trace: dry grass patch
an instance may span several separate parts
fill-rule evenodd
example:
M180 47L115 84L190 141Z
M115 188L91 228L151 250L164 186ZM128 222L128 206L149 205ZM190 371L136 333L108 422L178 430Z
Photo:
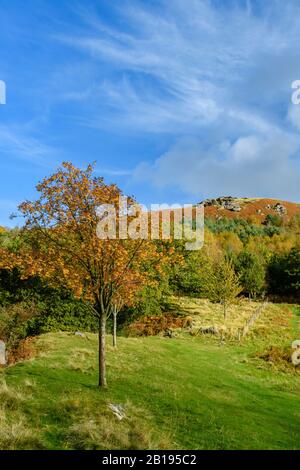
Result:
M210 302L209 300L200 298L180 297L175 297L171 297L172 309L183 315L187 315L191 317L193 322L192 331L193 334L197 334L201 328L206 328L213 327L224 333L226 330L226 337L233 338L237 337L238 330L244 326L246 322L261 304L260 302L248 301L250 300L242 298L237 299L236 303L228 307L226 325L224 325L223 312L223 307L219 304Z
M222 306L205 299L200 298L178 297L173 296L171 299L172 310L179 315L192 317L192 329L191 334L196 335L201 334L201 329L213 328L220 333L212 336L216 338L222 337L226 339L235 341L240 338L239 332L241 332L246 323L263 303L243 298L238 298L235 304L228 306L227 319L224 325ZM240 339L242 342L252 340L278 345L294 339L294 329L291 324L294 317L293 306L284 304L274 304L270 302L265 305L257 319L250 327L246 337Z
M84 348L77 348L72 350L71 355L68 361L68 369L84 373L92 373L95 369L95 365L94 361L95 357L95 351Z
M24 385L27 389L24 393L19 389L9 387L5 381L0 383L0 402L1 406L0 411L0 450L16 450L20 449L24 450L37 449L41 449L45 448L40 436L40 432L35 429L30 428L27 423L25 416L21 413L20 409L23 403L29 398L31 398L28 393L28 387L32 388L34 385L29 379L24 381Z
M66 448L78 450L86 450L121 449L128 450L132 449L136 450L160 448L165 449L170 448L170 442L167 436L157 437L151 427L151 420L149 416L145 416L145 411L136 409L129 402L125 406L125 410L126 416L121 422L107 409L97 412L81 406L79 410L76 403L70 404L76 412L73 417L73 423L70 425L66 434L65 444Z
M291 356L294 351L290 345L271 345L262 352L258 352L255 356L264 361L266 367L274 369L279 371L292 373L297 375L300 374L300 370L299 366L297 367L292 364Z
M40 437L39 433L36 429L32 429L28 427L23 416L14 416L13 421L8 419L6 411L2 408L0 411L0 450L33 450L44 449L45 447Z
M26 399L28 399L28 393L25 393L18 389L15 389L11 387L8 387L7 383L4 381L0 383L0 402L1 406L5 409L14 410L18 409L21 403L25 402Z
M256 338L259 336L265 338L268 336L272 335L272 336L287 340L290 338L292 339L292 335L291 320L294 316L290 308L283 304L276 305L269 302L262 316L258 318L253 327L252 331L249 332L249 335Z
M36 382L35 380L30 378L26 378L24 381L24 386L30 389L34 389L36 386Z

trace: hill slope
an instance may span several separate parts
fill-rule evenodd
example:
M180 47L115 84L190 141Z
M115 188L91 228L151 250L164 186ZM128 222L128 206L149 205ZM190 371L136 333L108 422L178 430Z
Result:
M202 449L300 449L299 404L300 375L285 374L261 368L247 359L246 350L240 346L223 346L205 339L186 337L171 339L158 337L140 338L120 338L118 350L108 348L108 390L100 392L95 385L97 381L96 360L97 337L90 334L83 338L66 333L42 335L36 342L40 352L36 358L10 367L3 373L0 394L2 407L0 417L0 448L96 449L165 448ZM108 403L125 404L126 419L119 422L107 407Z
M261 198L235 198L228 196L214 199L208 199L204 201L205 211L205 216L213 218L223 217L232 218L243 218L254 217L260 222L264 221L267 215L278 215L287 220L297 215L300 215L300 204L275 199Z

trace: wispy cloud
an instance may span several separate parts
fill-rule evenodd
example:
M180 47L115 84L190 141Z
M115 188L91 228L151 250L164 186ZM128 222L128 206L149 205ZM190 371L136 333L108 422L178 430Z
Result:
M44 2L52 22L46 24L43 7L37 15L32 3L25 15L17 16L14 8L5 12L12 21L4 21L8 25L17 23L17 31L6 30L6 46L0 52L10 77L9 92L15 94L13 107L5 109L6 120L0 126L0 158L14 161L18 159L42 168L35 173L42 176L43 169L55 165L67 155L80 166L100 155L103 168L99 165L99 174L121 180L127 191L135 194L136 187L146 192L144 182L150 183L150 193L156 196L158 187L171 187L197 198L224 193L258 195L279 195L297 199L297 180L300 176L298 164L300 153L299 135L300 125L300 107L291 106L291 81L300 78L300 63L298 56L300 29L300 4L298 0L275 0L268 2L261 0L176 0L104 2L89 0L82 2L63 2L59 8L54 2ZM16 47L15 35L22 38ZM16 53L8 57L10 49ZM22 88L27 79L29 86ZM28 120L36 120L28 126Z
M281 2L228 1L225 8L224 2L204 0L172 0L172 2L162 1L148 7L142 2L124 2L116 8L115 15L127 26L125 30L105 23L95 9L80 8L77 12L86 28L73 35L60 35L58 39L67 45L86 54L93 63L106 64L117 73L99 81L95 97L96 103L101 103L102 115L95 107L84 124L99 128L109 126L149 133L170 133L178 142L153 162L144 161L134 170L132 183L145 180L157 187L172 186L194 196L223 194L270 195L298 199L299 166L295 157L300 153L300 140L298 134L300 118L298 110L290 107L291 82L300 76L300 63L295 58L300 30L299 16L300 6L297 1Z
M5 125L0 125L0 154L10 157L20 159L36 165L47 167L52 166L55 162L55 156L57 155L58 151L52 147L45 144L39 139L29 136L23 131L19 129L15 129L11 126Z
M111 119L127 127L154 132L187 132L212 123L220 117L229 119L234 114L242 113L245 120L249 113L249 127L253 122L245 89L244 103L235 99L235 89L242 89L255 70L258 74L255 81L263 80L265 72L265 61L284 56L291 46L296 47L299 34L299 23L296 19L299 6L295 1L286 6L279 2L272 2L272 9L265 5L263 15L255 15L251 2L232 2L231 8L220 8L221 3L198 0L173 0L171 7L169 2L161 2L159 9L125 2L117 11L127 26L126 33L105 24L94 11L80 9L81 20L87 24L86 32L58 37L61 41L90 55L93 61L106 62L123 74L114 80L104 81L99 85L99 93L114 112ZM258 120L268 119L258 107L256 111ZM97 118L96 114L90 121L96 126ZM247 89L253 98L255 90ZM272 76L270 81L274 89L274 80Z
M97 173L106 176L132 176L133 172L132 170L121 169L105 168L96 168L95 171Z

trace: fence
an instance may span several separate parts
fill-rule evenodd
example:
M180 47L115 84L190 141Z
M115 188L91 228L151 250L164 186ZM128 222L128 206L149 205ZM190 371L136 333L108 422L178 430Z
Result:
M243 328L239 328L237 338L239 341L245 337L248 333L251 327L260 316L268 303L267 299L266 301L264 301L262 305L259 306L246 322L246 323Z

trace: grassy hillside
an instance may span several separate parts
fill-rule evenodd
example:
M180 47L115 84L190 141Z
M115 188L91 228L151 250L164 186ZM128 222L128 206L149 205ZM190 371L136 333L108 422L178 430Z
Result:
M175 339L158 337L138 338L120 338L118 350L108 349L108 380L110 387L105 391L97 390L96 335L89 334L84 338L75 336L70 333L52 333L41 336L36 342L38 353L35 358L9 367L1 374L0 399L0 448L96 449L115 448L121 449L144 448L223 449L300 449L300 375L292 370L284 372L272 367L265 367L262 360L253 357L253 345L223 344L205 337L194 337L184 334ZM119 403L125 405L126 418L119 422L107 407L108 403ZM295 324L295 316L290 323Z
M260 315L250 329L247 335L247 344L249 349L251 343L255 349L264 348L275 345L279 347L289 346L300 329L299 324L299 317L295 313L297 306L292 306L285 304L275 304L270 302L254 301L250 301L242 297L236 299L236 301L228 307L227 320L225 324L223 318L223 309L222 305L213 303L206 299L200 298L193 298L181 296L172 296L170 299L170 305L173 312L190 317L193 321L192 332L197 335L200 328L215 326L220 332L222 331L227 341L236 341L238 336L238 331L242 329L250 318L261 306L262 308Z

